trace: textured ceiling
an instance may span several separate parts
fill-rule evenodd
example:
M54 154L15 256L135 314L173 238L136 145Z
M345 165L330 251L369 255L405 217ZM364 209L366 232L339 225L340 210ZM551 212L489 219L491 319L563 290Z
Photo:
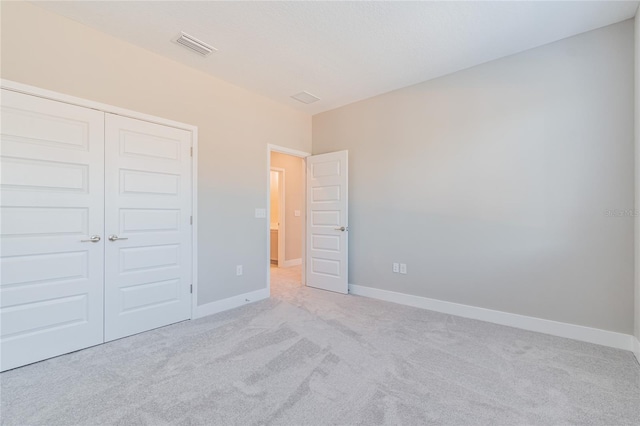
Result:
M112 35L303 111L313 114L453 72L633 17L638 6L638 1L508 2L211 2L90 1L50 2L34 2L42 7ZM182 30L216 47L219 51L203 58L171 42ZM322 99L306 106L288 97L305 90Z

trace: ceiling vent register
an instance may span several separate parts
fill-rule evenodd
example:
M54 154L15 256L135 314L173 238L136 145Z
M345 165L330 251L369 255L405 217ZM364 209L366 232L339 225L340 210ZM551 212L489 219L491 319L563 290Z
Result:
M202 56L207 56L213 52L218 50L217 49L203 42L192 36L182 32L180 36L174 40L175 42L196 53Z
M297 94L291 96L291 98L303 103L308 104L315 102L320 100L321 99L305 91L304 91Z

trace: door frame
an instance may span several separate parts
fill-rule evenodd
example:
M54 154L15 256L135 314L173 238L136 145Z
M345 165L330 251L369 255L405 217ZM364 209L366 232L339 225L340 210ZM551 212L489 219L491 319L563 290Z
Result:
M270 175L272 167L271 164L271 156L272 152L276 152L296 157L303 159L304 163L302 181L303 179L303 201L305 214L301 215L303 218L301 238L302 238L302 285L306 285L306 157L312 156L310 153L272 144L267 144L267 211L270 212L271 206ZM270 220L266 220L266 247L267 251L266 262L266 279L269 296L271 295L271 277L270 270L271 266L270 257L270 245L271 241L270 234ZM278 255L279 257L278 261L280 264L280 249ZM284 217L284 208L281 214ZM280 233L279 238L280 241Z
M198 182L197 178L198 166L198 127L196 126L126 109L111 105L85 99L5 79L0 79L0 88L24 94L104 112L184 130L191 132L192 159L191 164L191 198L192 202L191 208L192 224L191 228L192 256L191 280L192 286L190 319L194 319L198 300L198 250L197 231L198 227L197 190Z
M278 220L278 254L277 267L283 267L285 263L285 255L286 247L285 243L286 233L286 217L285 212L286 204L285 174L286 170L283 168L271 167L269 172L276 172L278 175L278 205L279 209ZM271 202L271 197L269 199Z

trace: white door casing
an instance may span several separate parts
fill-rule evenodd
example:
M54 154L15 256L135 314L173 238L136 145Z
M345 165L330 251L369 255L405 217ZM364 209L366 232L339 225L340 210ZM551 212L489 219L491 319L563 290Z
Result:
M348 151L335 152L307 157L307 239L306 284L313 287L346 294L348 293Z
M105 224L105 342L184 320L191 317L191 207L191 132L106 113L105 141L106 199Z
M1 271L0 288L0 367L2 371L97 344L103 343L104 181L104 116L102 112L8 91L2 89L1 181L0 226ZM101 238L96 242L87 241L92 235Z

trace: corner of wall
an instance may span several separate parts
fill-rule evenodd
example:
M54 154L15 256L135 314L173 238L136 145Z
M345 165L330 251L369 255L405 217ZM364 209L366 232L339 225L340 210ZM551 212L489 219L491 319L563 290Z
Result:
M635 110L634 114L635 126L635 222L635 308L634 312L636 344L635 353L640 363L640 5L635 17L635 44L634 48L635 58Z

